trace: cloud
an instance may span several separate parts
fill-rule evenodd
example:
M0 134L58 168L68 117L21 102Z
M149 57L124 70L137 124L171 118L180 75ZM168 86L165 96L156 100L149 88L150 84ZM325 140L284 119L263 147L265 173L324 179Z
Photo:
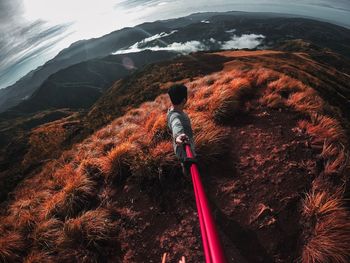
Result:
M142 6L159 6L167 4L167 2L166 1L158 0L121 0L114 6L119 6L121 5L127 8L132 8Z
M227 30L224 32L228 33L232 33L236 32L236 29L229 29L231 30Z
M140 52L145 50L160 51L173 51L185 54L192 52L195 52L201 50L205 50L207 49L206 45L205 45L199 41L188 41L183 43L175 42L164 47L157 46L141 48L133 47L133 46L127 49L117 51L111 54L115 55L120 54L133 53Z
M163 33L155 35L138 42L126 49L118 50L116 52L112 53L113 55L131 53L135 53L140 52L145 50L160 51L173 51L185 54L192 52L201 51L210 49L210 47L199 41L189 41L181 43L179 42L174 42L163 47L157 46L143 46L139 43L145 43L150 42L149 40L159 39L163 36L169 35L172 33L167 33L163 32ZM232 49L255 48L262 43L265 36L260 34L261 35L253 34L244 34L240 36L233 35L231 40L225 42L217 41L213 38L208 39L208 42L214 44L219 44L221 47L221 49Z
M169 33L163 32L152 36L144 39L141 41L136 43L131 47L137 48L135 47L139 47L147 43L151 42L155 40L158 40L164 37L169 36L177 32L178 32L178 30L174 30Z
M2 24L2 30L0 34L0 77L1 79L0 88L3 88L13 83L13 80L19 78L17 77L25 74L32 69L32 64L33 60L38 60L38 56L46 53L60 41L70 33L66 32L69 25L57 25L51 26L41 20L37 20L25 25L20 24L20 22L6 25ZM42 58L41 63L46 62Z
M53 46L57 45L57 40L67 36L65 31L69 25L50 25L44 21L39 19L33 20L26 20L24 17L25 11L25 7L22 0L0 0L0 80L1 78L0 88L4 88L12 83L20 77L24 75L28 72L33 69L33 61L37 60L41 62L41 64L47 60L42 55L48 52Z
M0 0L0 21L1 25L0 26L6 23L10 20L14 20L20 15L23 13L23 9L22 2L21 0Z
M224 49L238 49L249 48L251 49L256 47L261 44L265 36L260 34L261 35L253 34L244 34L240 36L234 35L229 41L223 42L221 48Z

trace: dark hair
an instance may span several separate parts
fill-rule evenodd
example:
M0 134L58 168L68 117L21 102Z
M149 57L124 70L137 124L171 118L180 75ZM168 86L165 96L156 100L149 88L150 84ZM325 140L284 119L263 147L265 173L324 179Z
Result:
M169 88L168 93L170 97L172 104L177 105L181 104L184 99L187 99L187 88L185 85L181 84L174 84Z

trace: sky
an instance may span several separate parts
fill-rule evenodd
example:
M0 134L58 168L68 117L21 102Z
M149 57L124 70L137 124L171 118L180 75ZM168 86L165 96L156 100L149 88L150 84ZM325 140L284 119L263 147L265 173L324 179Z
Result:
M288 13L311 17L321 20L326 20L350 28L350 0L293 0L290 5L284 0L231 0L227 1L195 0L190 1L186 0L0 0L0 88L4 88L12 84L30 71L45 63L71 44L76 41L101 36L126 26L133 26L145 22L184 16L195 12L214 11L242 11Z

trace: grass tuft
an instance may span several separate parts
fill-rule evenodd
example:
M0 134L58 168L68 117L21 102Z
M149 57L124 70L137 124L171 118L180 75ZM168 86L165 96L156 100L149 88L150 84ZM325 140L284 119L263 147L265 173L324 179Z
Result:
M349 222L350 214L346 209L340 197L342 195L332 195L328 192L317 192L313 191L306 196L303 206L303 214L311 222L315 222L314 227L309 238L304 246L302 254L302 262L307 263L347 263L350 257L350 220Z
M66 183L65 187L45 203L43 207L43 212L46 218L51 218L49 217L55 216L62 219L66 217L72 217L76 215L83 210L89 208L91 204L95 201L97 194L96 184L89 178L82 174L76 174L76 176L69 179Z
M103 250L103 247L116 241L118 230L118 224L115 217L109 210L98 208L98 209L89 211L76 218L73 218L66 221L64 225L64 233L63 238L61 241L61 246L73 246L77 244L82 244L86 247L94 250L99 251Z
M14 232L11 232L7 233L1 233L2 235L0 238L0 262L21 262L21 258L26 249L26 246L23 240L23 236L22 236L18 233Z

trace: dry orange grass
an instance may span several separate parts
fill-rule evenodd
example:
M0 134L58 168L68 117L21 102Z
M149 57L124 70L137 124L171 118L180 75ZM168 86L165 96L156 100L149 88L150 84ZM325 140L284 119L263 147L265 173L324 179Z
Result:
M33 236L34 246L39 249L45 251L51 251L57 246L57 242L60 237L62 236L63 226L63 222L57 219L52 218L46 221L41 222L41 223L33 232Z
M150 150L150 154L152 158L156 159L162 162L162 164L171 165L175 165L176 163L176 156L174 155L174 151L172 141L166 140L168 141L163 141L157 144L156 147L155 147Z
M45 160L49 154L57 150L57 147L63 143L66 138L67 134L67 130L64 128L65 122L60 123L58 125L54 123L50 123L45 125L40 126L32 131L30 135L29 142L30 147L23 159L22 165L26 166L32 163L35 163L41 160Z
M244 102L250 99L254 92L253 88L248 80L244 78L237 78L230 81L227 85L223 85L220 87L216 87L216 88L212 96L211 102L209 108L213 115L213 119L219 123L223 123L233 118L241 109Z
M205 115L200 113L196 113L191 115L191 119L194 133L194 137L196 153L199 155L199 160L208 164L208 165L216 161L224 156L228 151L230 139L230 133L229 128L218 126ZM205 126L205 129L201 128Z
M90 179L85 175L81 174L76 174L75 176L68 179L65 186L57 193L43 205L43 213L46 218L49 218L53 216L56 216L60 218L71 217L76 215L83 210L88 208L95 199L97 194L96 184Z
M83 160L79 165L77 172L81 174L84 174L86 177L95 182L100 182L103 178L103 171L99 161L100 161L100 158L90 158Z
M53 179L58 186L63 187L68 179L69 179L76 176L77 172L76 171L71 163L67 163L69 164L64 164L62 168L57 169L53 174Z
M23 262L26 263L51 263L58 262L54 260L54 257L47 253L40 251L34 251L28 255L24 260Z
M317 147L322 148L321 156L324 161L324 174L329 175L334 175L341 174L348 165L348 153L345 147L347 144L347 140L346 135L344 130L340 124L336 119L324 115L316 114L311 114L311 121L302 120L298 122L298 127L304 131L311 136L313 144Z
M316 91L310 88L309 88L304 91L294 93L289 96L287 102L286 101L287 106L291 106L292 107L296 110L302 112L310 114L317 113L315 112L322 113L324 110L324 101L318 96Z
M145 128L147 136L148 136L155 145L159 142L165 139L170 139L170 135L167 130L167 117L165 113L158 113L158 112L153 114L153 116L149 118L147 122L145 124Z
M250 79L253 84L253 86L261 88L262 87L263 87L269 83L272 82L278 78L280 74L273 70L266 68L262 67L258 67L258 69L254 69L248 72L248 73L246 76Z
M82 246L77 246L73 248L72 247L68 247L63 250L59 251L57 256L56 257L60 259L60 262L85 263L94 263L105 262L107 261L107 257L102 257L101 253L97 253L89 249ZM114 261L117 262L119 261Z
M322 115L317 114L313 114L311 117L311 122L305 121L299 121L298 126L312 136L313 142L314 143L319 145L323 145L324 141L327 141L333 143L342 143L345 145L347 141L345 133L338 121L330 117Z
M77 244L82 244L86 247L90 248L94 250L101 250L105 246L112 242L116 242L116 238L118 230L118 225L115 216L108 210L99 208L95 210L91 210L85 213L79 217L67 220L64 225L62 238L63 239L59 240L61 246L65 247L70 246L74 247Z
M26 249L26 244L24 243L23 236L22 236L18 233L14 232L11 232L7 233L1 233L0 240L0 261L5 263L10 262L21 262L21 255L23 255Z
M8 217L8 221L11 221L11 223L14 229L21 231L26 233L31 231L34 227L36 223L36 219L33 214L33 210L35 210L30 206L32 206L33 200L20 200L20 201L12 205L9 210L10 211L10 215Z
M350 220L349 222L350 214L346 209L341 199L341 194L332 195L328 192L317 192L313 191L305 197L303 208L303 215L311 221L315 221L315 225L303 249L302 258L302 262L307 263L326 263L330 262L339 263L347 263L350 257Z
M27 191L25 198L17 198L15 202L10 205L8 210L8 214L4 221L9 225L15 230L26 234L31 232L35 226L38 220L38 216L37 211L45 200L50 197L50 192L46 191L36 192L35 189L32 191Z
M322 151L320 155L325 161L324 174L329 175L335 175L340 174L346 169L349 162L348 154L346 150L344 145L340 143L333 143L325 142Z
M316 113L322 113L324 109L324 101L320 98L315 90L307 86L300 81L292 78L283 74L281 74L277 79L273 81L268 83L267 87L263 95L260 99L260 101L262 104L272 108L280 108L284 106L290 107L297 111L310 115Z
M109 151L106 156L103 157L98 160L102 172L105 176L107 181L113 181L119 177L123 176L127 176L129 173L129 168L131 164L136 157L135 156L137 153L137 146L129 141L127 141L118 145Z

